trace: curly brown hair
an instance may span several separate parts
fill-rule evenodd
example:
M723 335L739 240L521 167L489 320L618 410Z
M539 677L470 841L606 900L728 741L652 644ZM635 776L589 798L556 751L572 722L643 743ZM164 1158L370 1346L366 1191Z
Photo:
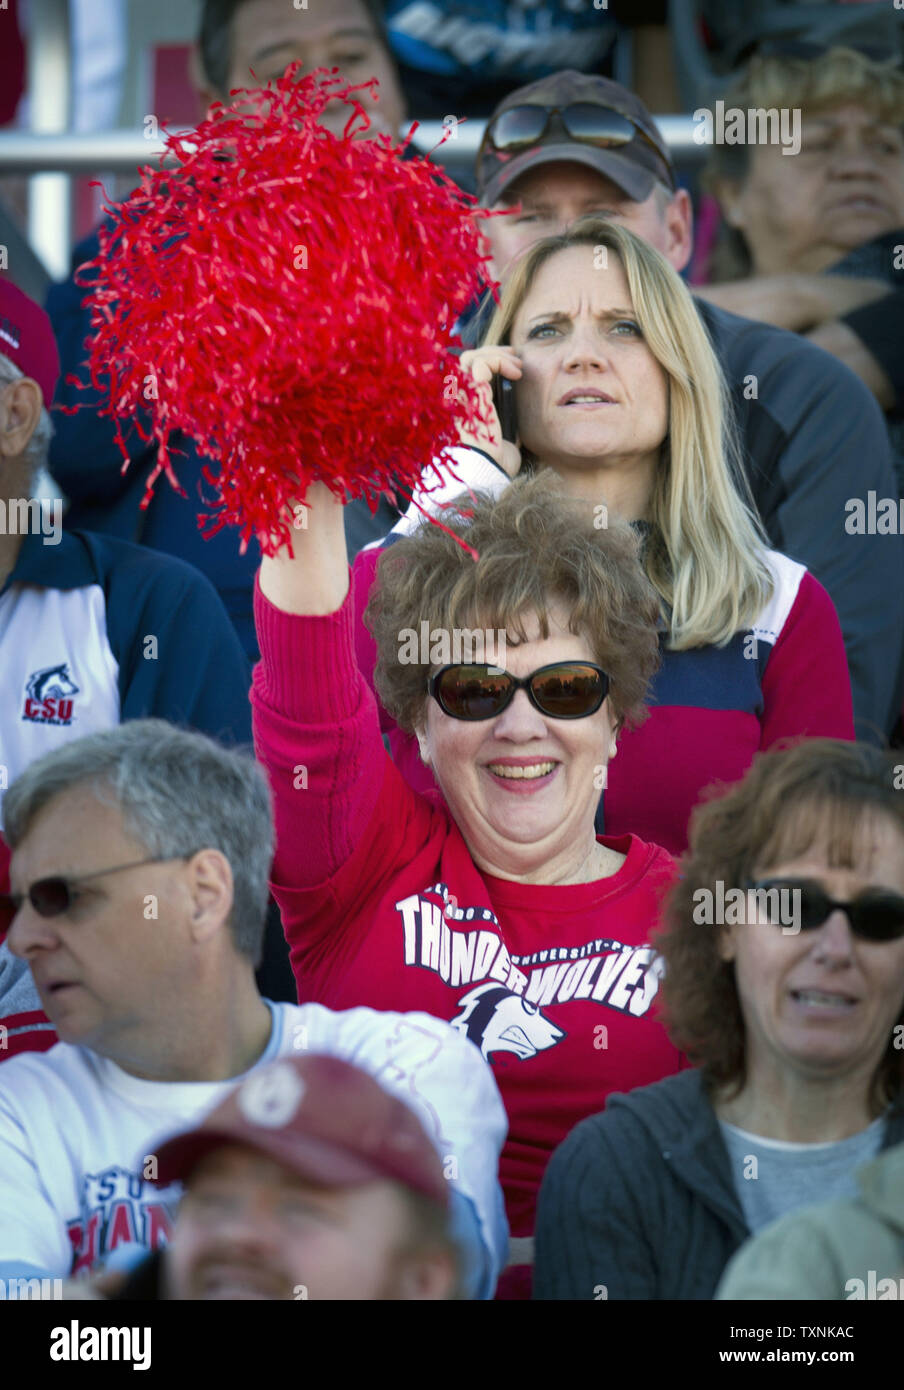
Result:
M643 703L649 681L659 662L659 604L639 560L640 539L627 524L602 516L592 504L566 498L557 477L546 473L514 481L498 500L484 494L465 494L442 510L442 526L427 524L383 550L365 617L378 645L375 685L383 705L404 731L411 733L424 722L429 664L399 661L402 635L426 621L430 630L445 632L480 629L508 632L515 642L525 641L525 617L536 614L543 638L549 636L549 607L558 600L569 611L571 632L586 636L595 658L608 674L610 707L617 722L639 723L646 715Z
M667 967L661 996L671 1039L702 1069L709 1089L737 1093L746 1079L745 1031L732 962L724 961L719 952L719 930L695 920L696 894L702 889L714 894L720 881L727 891L767 872L770 867L802 855L814 845L824 847L831 867L855 868L866 839L878 820L889 820L904 838L904 799L895 786L895 765L892 756L870 746L828 739L807 739L791 747L784 746L756 756L746 777L727 791L719 786L709 788L709 798L695 808L690 821L689 848L682 860L682 874L664 903L664 928L656 941ZM901 1090L904 1077L902 1053L894 1048L894 1032L873 1079L873 1101L879 1109ZM904 1023L904 998L897 1022Z

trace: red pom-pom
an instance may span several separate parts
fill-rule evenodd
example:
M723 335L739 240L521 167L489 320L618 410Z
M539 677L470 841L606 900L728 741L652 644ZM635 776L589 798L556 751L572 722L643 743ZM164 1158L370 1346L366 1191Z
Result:
M285 504L304 495L310 481L324 481L337 495L366 496L373 507L382 490L420 483L423 466L458 437L456 420L487 421L473 382L450 351L455 319L487 281L474 201L424 157L409 158L385 136L355 140L368 118L352 87L322 70L300 78L297 64L270 90L236 93L232 106L216 108L191 136L166 139L178 167L142 170L142 182L128 200L111 211L115 223L101 230L99 256L90 263L92 318L89 365L94 385L109 381L109 405L101 412L121 419L145 412L160 453L143 502L163 470L176 488L178 458L168 447L170 432L181 429L216 466L203 470L211 491L206 519L211 534L227 523L241 527L243 549L253 534L270 555L292 534ZM327 134L317 120L328 100L339 97L356 107L341 139Z

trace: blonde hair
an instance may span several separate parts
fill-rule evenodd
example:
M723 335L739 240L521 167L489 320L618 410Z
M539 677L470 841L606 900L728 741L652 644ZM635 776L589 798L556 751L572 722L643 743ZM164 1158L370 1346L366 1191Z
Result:
M537 242L513 268L485 335L484 344L509 344L513 322L541 267L555 255L576 245L604 246L617 255L625 271L637 320L649 348L669 378L669 435L661 457L650 508L651 533L644 550L644 568L660 599L672 650L685 650L706 645L725 646L737 632L751 626L772 594L773 583L765 553L768 545L752 503L731 424L731 404L722 374L688 289L662 255L635 234L598 216L581 217L565 234Z
M872 59L854 49L838 46L813 59L755 55L724 95L725 107L799 110L806 114L821 112L850 103L859 104L877 120L892 125L904 124L904 77L893 56L883 62ZM723 182L741 184L750 169L751 147L746 143L714 145L701 180L704 190L718 200ZM753 265L744 237L738 230L723 223L712 261L713 281L722 282L747 277Z

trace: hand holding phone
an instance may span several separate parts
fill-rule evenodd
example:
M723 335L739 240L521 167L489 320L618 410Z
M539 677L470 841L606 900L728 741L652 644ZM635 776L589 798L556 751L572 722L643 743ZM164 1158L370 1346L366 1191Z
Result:
M460 358L461 365L481 386L491 400L499 423L499 435L496 440L488 438L485 431L472 435L468 432L461 432L461 442L480 449L492 455L501 468L511 477L515 477L521 468L521 455L517 440L518 436L514 384L522 375L520 357L507 345L490 345L465 351Z
M498 373L494 377L492 385L494 406L499 420L502 439L515 444L517 440L517 422L514 393L514 384L512 380Z

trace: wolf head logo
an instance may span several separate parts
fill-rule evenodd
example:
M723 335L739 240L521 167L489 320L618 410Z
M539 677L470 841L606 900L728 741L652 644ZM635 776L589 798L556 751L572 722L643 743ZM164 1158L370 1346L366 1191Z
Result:
M46 668L34 673L29 677L26 688L28 696L37 701L47 698L61 699L79 693L79 688L71 679L68 669L68 663L64 662L55 666Z
M479 1047L484 1058L488 1060L493 1052L508 1051L525 1060L554 1045L567 1034L551 1023L538 1008L503 986L486 982L472 990L459 1001L463 1012L450 1022L456 1030L462 1032Z

